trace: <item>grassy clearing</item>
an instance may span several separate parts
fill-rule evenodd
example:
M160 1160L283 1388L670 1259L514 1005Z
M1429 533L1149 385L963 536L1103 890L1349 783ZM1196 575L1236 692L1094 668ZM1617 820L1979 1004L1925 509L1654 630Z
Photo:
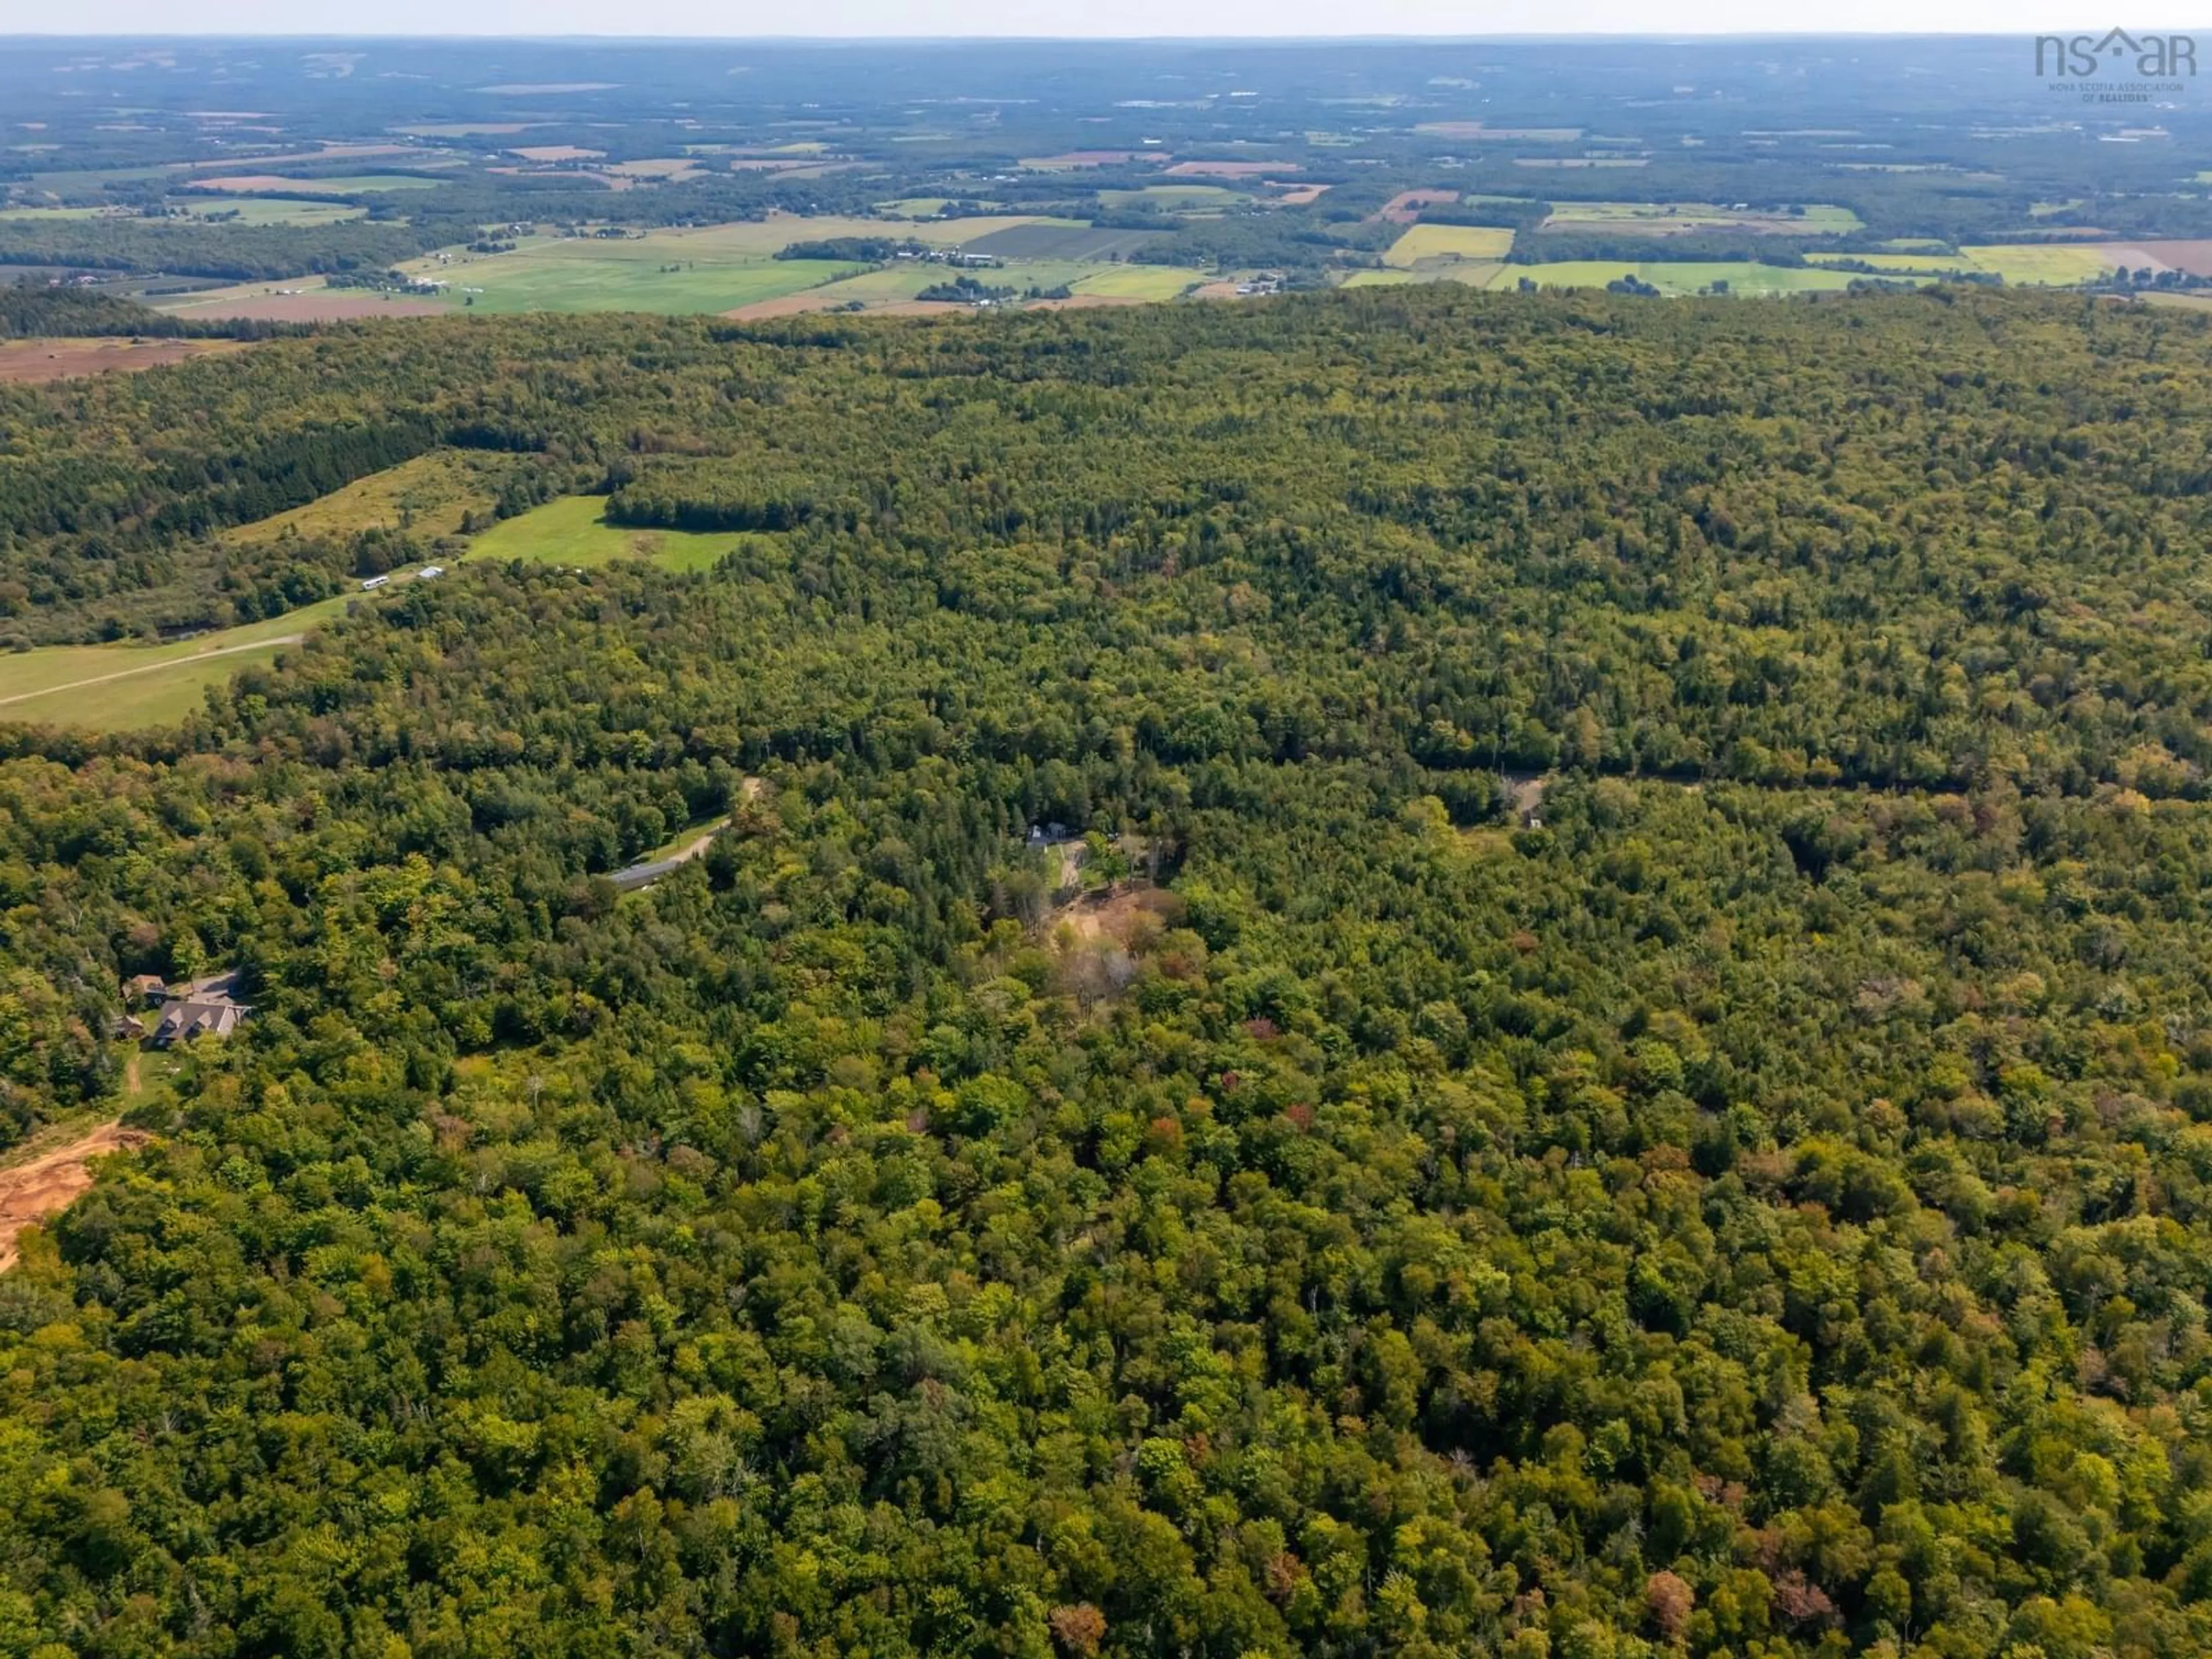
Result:
M291 531L304 536L340 537L375 527L405 528L423 538L459 534L464 513L489 513L510 462L507 458L472 452L437 451L365 477L304 506L234 529L223 539L240 543L267 542Z
M675 315L721 312L799 292L864 270L850 262L774 259L774 253L796 242L884 234L886 221L840 216L805 217L776 215L762 221L651 232L639 238L532 238L510 254L472 255L457 249L403 266L409 272L448 282L446 302L495 314L536 311L582 312L617 308ZM933 246L956 246L1034 221L1024 217L981 217L912 224L909 234Z
M171 198L168 205L189 210L195 217L208 218L218 214L236 216L234 222L247 226L280 225L319 226L362 218L368 210L363 207L258 195L232 198L210 199L203 195L183 199Z
M627 310L672 315L715 313L807 289L863 269L850 262L773 259L765 254L743 254L657 234L640 240L563 239L527 242L513 253L456 259L447 265L417 261L409 270L448 281L446 301L489 313Z
M268 174L249 174L194 180L190 187L197 192L213 194L228 191L272 194L309 190L320 193L362 193L436 190L443 181L402 174L371 173L346 175L307 177Z
M915 219L929 218L942 211L954 198L941 197L912 197L877 204L878 210L896 217Z
M54 647L0 656L0 722L55 725L100 731L136 729L171 724L199 708L204 688L225 681L245 667L270 662L301 634L343 616L350 605L380 601L347 593L285 614L158 647L128 643L88 647Z
M167 666L95 685L58 690L0 706L0 720L108 732L155 728L175 724L201 708L206 687L223 684L246 667L270 664L289 646L273 643Z
M1006 260L1104 261L1117 254L1125 256L1158 237L1158 231L1095 227L1081 220L1038 219L960 239L958 244L965 252L989 254ZM957 222L972 226L986 222L970 220Z
M1815 253L1806 255L1810 263L1824 265L1847 260L1864 264L1887 275L1937 275L1967 272L1977 269L1972 261L1962 255L1936 253Z
M1556 202L1546 228L1563 229L1595 227L1664 233L1739 229L1760 233L1799 235L1840 234L1862 228L1862 222L1850 209L1832 204L1801 204L1778 210L1737 209L1711 203Z
M2002 276L2008 285L2068 286L2093 281L2113 266L2112 258L2100 249L2062 244L2028 246L1980 246L1962 247L1960 252L1972 261L1973 269Z
M1134 189L1112 189L1098 191L1098 201L1109 207L1149 206L1169 210L1192 208L1224 207L1244 198L1240 192L1218 185L1152 185Z
M1396 240L1384 256L1385 265L1408 270L1423 263L1462 260L1495 262L1511 249L1515 234L1510 228L1427 224L1414 224Z
M1726 282L1731 296L1764 297L1803 292L1842 290L1850 285L1851 274L1814 267L1795 268L1765 265L1749 261L1687 262L1594 260L1501 266L1491 286L1510 289L1524 275L1545 288L1599 289L1630 273L1670 297L1695 295L1718 282Z
M1148 301L1170 301L1207 280L1205 273L1194 269L1146 264L1113 264L1092 268L1090 273L1076 278L1068 284L1075 294L1115 298Z
M698 532L634 528L607 524L603 516L605 501L601 496L564 497L495 526L476 538L470 551L475 559L514 560L589 568L624 557L644 557L665 568L684 571L709 569L742 539L737 532Z

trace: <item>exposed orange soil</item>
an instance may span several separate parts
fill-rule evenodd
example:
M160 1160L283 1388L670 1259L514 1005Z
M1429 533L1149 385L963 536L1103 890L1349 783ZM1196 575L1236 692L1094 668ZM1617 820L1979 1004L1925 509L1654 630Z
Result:
M18 1260L17 1237L22 1230L54 1216L93 1185L93 1175L87 1164L94 1157L143 1146L151 1137L111 1121L74 1141L12 1168L0 1170L0 1273L14 1267Z
M0 342L0 381L46 381L114 370L136 371L204 356L242 349L240 342L216 340L149 339L30 339Z
M1052 912L1051 929L1066 926L1079 940L1111 939L1126 945L1146 928L1165 927L1170 918L1182 914L1182 901L1171 893L1157 888L1124 885L1109 892L1086 894Z
M1305 205L1319 199L1321 196L1332 187L1327 184L1305 184L1287 189L1277 200L1281 205Z
M1426 206L1449 204L1458 200L1458 192L1453 190L1426 189L1404 191L1386 204L1375 216L1380 221L1401 224L1412 224L1417 221L1421 209Z

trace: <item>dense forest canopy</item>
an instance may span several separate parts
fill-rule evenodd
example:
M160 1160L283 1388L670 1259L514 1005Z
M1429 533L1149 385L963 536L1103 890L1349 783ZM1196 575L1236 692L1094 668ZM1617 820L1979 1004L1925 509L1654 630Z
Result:
M0 1087L18 1131L118 1090L117 981L243 968L255 1016L134 1119L153 1133L0 1279L0 1652L48 1655L1011 1654L2191 1656L2212 1647L2212 955L2208 946L2212 333L2185 314L1951 292L1757 306L1421 290L912 325L547 318L343 329L140 375L0 389L0 605L88 627L237 576L227 529L441 447L500 453L520 492L599 490L617 521L727 535L712 573L471 563L219 688L176 730L120 739L10 727L0 765ZM707 856L629 894L609 872L726 817Z

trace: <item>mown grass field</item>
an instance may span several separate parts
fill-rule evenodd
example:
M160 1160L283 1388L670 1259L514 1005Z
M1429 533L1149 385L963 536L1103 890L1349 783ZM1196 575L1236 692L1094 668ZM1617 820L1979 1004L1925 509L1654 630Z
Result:
M2000 276L2009 285L2068 286L2094 281L2113 265L2112 258L2098 247L2062 244L2029 246L1963 246L1960 251L1976 270Z
M1800 204L1801 210L1740 210L1712 203L1555 202L1546 228L1561 229L1595 228L1668 234L1736 229L1761 233L1802 235L1840 234L1862 228L1862 221L1850 209L1832 204Z
M1726 282L1732 297L1764 297L1803 292L1842 290L1852 281L1851 274L1814 267L1779 267L1747 261L1692 262L1594 260L1501 266L1489 286L1498 289L1510 289L1524 276L1547 288L1601 288L1630 273L1671 297L1695 295L1717 282Z
M1098 201L1109 207L1152 207L1168 211L1225 207L1244 198L1240 192L1221 185L1176 184L1147 185L1134 189L1110 189L1098 191Z
M1408 270L1424 263L1460 260L1493 262L1501 259L1511 249L1515 234L1510 228L1417 223L1408 228L1383 256L1386 265Z
M1501 276L1508 270L1528 270L1535 267L1509 267L1496 262L1465 260L1425 265L1419 270L1398 267L1358 270L1346 278L1341 286L1351 288L1393 285L1415 282L1449 281L1475 288L1499 287ZM1510 288L1512 284L1509 279L1501 285Z
M307 177L260 173L240 174L193 180L186 186L197 194L240 192L282 194L287 191L311 191L319 193L377 193L434 190L445 181L403 174L377 173Z
M170 201L170 206L186 208L197 217L207 218L220 214L236 214L235 222L247 226L277 225L318 226L361 218L369 210L363 207L261 195L211 198L203 194Z
M443 297L447 303L491 313L627 310L671 315L720 312L815 286L865 268L851 262L775 259L656 234L638 240L560 239L525 243L517 252L441 266L418 262L410 269L422 275L436 275L452 284Z
M0 656L0 723L40 723L106 731L173 724L199 707L202 690L253 664L271 661L292 637L341 617L350 604L377 601L349 592L280 616L154 647L134 643L45 647Z
M775 253L797 242L885 235L885 221L842 216L802 217L778 215L762 221L653 231L641 236L529 239L508 254L472 255L460 249L410 262L402 270L450 283L442 302L495 314L538 311L581 312L623 309L667 314L718 313L805 290L866 269L854 262L775 259ZM996 216L914 224L908 234L936 246L963 246L1009 229L1038 223L1028 217Z
M958 239L957 244L965 252L988 254L1006 260L1106 261L1116 254L1125 256L1158 237L1158 231L1095 227L1084 220L1037 219ZM950 221L945 228L980 225L984 220Z
M588 568L625 557L643 557L667 568L688 571L710 568L742 539L737 532L702 532L634 528L607 524L603 518L605 498L575 495L557 500L499 524L478 536L471 545L471 556L476 559L516 560Z
M1937 275L1972 271L1978 269L1972 261L1962 254L1948 254L1939 252L1906 253L1859 252L1845 253L1813 252L1805 256L1811 264L1825 265L1847 261L1865 264L1881 273L1899 275Z

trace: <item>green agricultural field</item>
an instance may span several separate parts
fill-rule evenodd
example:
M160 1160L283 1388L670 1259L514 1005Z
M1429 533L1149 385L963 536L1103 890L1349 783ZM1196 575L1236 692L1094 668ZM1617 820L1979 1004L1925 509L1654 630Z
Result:
M1940 275L1970 271L1978 268L1965 255L1933 252L1914 254L1870 252L1811 252L1806 256L1809 263L1825 267L1847 261L1862 264L1887 275Z
M947 270L941 264L907 262L877 269L866 270L809 291L809 298L826 308L855 300L870 307L912 301L923 288L948 280ZM993 278L995 285L1004 285L1011 278L994 273L983 273Z
M1387 266L1409 270L1425 262L1468 261L1493 262L1502 258L1512 247L1515 233L1510 228L1415 223L1397 240L1383 257Z
M447 281L447 301L490 313L626 310L668 314L716 313L808 289L863 269L852 262L774 259L765 253L744 254L671 232L634 240L539 239L508 254L455 258L447 265L421 260L404 269Z
M278 225L317 226L362 218L369 210L363 207L263 195L210 198L204 193L197 193L186 198L172 198L167 205L187 209L198 218L235 213L235 222L248 226Z
M242 668L271 664L289 647L274 643L187 660L89 686L62 689L0 703L0 720L111 732L173 726L199 708L206 687L225 683Z
M612 526L604 520L605 498L594 496L564 497L499 524L476 538L470 550L473 558L592 567L624 557L643 557L672 570L709 569L742 539L737 532L696 532Z
M1850 209L1831 204L1804 204L1793 210L1738 210L1712 203L1556 202L1546 227L1556 229L1634 227L1639 230L1691 232L1740 229L1761 233L1811 236L1847 234L1863 228L1861 219Z
M2091 282L2113 267L2113 262L2101 249L2063 244L1963 246L1960 252L1971 261L1973 269L2001 276L2008 285L2069 286Z
M1193 269L1159 265L1125 264L1092 267L1088 274L1078 276L1068 284L1075 294L1144 301L1170 301L1207 280L1206 273Z
M1170 211L1200 208L1221 208L1247 198L1240 192L1218 185L1152 185L1135 189L1112 189L1098 191L1098 201L1109 208L1151 207Z
M349 605L370 601L349 592L266 619L165 645L116 644L45 647L0 656L0 722L47 723L109 731L172 723L199 706L201 690L246 666L270 660L297 635L343 615Z
M1718 280L1728 283L1729 295L1741 297L1763 297L1802 292L1836 291L1850 287L1851 274L1813 267L1780 267L1746 261L1691 262L1594 260L1501 266L1491 286L1511 289L1523 276L1547 288L1601 288L1629 273L1673 297L1696 295Z
M228 191L210 188L217 179L194 187L195 195L224 195L234 193L282 194L287 190L308 190L321 193L372 193L437 190L446 181L399 174L364 174L311 177L252 173L251 158L240 161L239 178L270 179L270 183L236 187Z
M0 205L0 218L10 220L54 221L133 216L116 213L114 210L98 206L66 207L13 205Z
M1158 231L1095 227L1081 220L1033 219L961 237L956 244L967 252L988 254L1008 261L1031 260L1104 261L1117 254L1124 257L1159 237ZM948 222L974 226L992 222L980 219Z
M913 197L877 204L878 210L896 217L916 219L927 219L941 212L954 198L944 197Z

